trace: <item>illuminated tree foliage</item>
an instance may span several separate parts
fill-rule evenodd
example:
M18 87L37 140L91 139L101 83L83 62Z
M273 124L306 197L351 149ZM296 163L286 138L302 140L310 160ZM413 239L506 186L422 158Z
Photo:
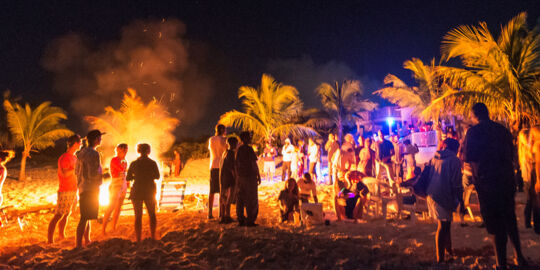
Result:
M54 145L55 140L72 135L74 133L66 128L59 121L67 119L67 115L61 108L52 106L50 102L44 102L33 109L28 103L23 106L16 103L11 103L7 98L4 102L4 107L6 111L7 123L9 129L13 137L13 141L17 146L21 146L23 149L21 161L21 167L19 176L19 180L23 180L26 178L25 171L27 158L30 158L30 154Z
M340 84L336 81L333 86L327 83L322 83L316 90L316 92L319 96L324 109L328 113L327 121L336 126L339 138L339 142L341 142L343 135L343 125L355 125L355 120L360 117L359 113L365 111L371 111L378 106L374 103L362 98L363 90L359 81L355 80L346 80ZM325 124L324 120L320 118L316 120L321 124Z
M244 112L233 110L222 115L219 122L225 125L253 132L255 137L270 140L275 136L287 136L292 134L294 136L314 136L318 134L311 128L301 124L294 123L293 121L297 114L301 112L303 106L296 88L276 82L274 78L267 74L263 74L260 87L257 89L247 86L243 86L239 88L238 96L241 100L244 107Z
M448 91L439 101L454 104L454 110L467 116L473 104L477 102L485 102L494 117L506 121L515 133L520 125L526 123L534 124L540 121L540 36L537 28L532 30L526 24L527 13L520 13L501 28L500 36L496 40L489 30L486 23L482 22L477 26L462 25L448 32L442 43L442 52L445 59L460 58L463 68L449 67L440 67L439 71L442 77L457 90Z
M443 93L452 89L446 84L444 84L437 74L439 66L435 65L435 59L432 59L429 65L424 64L420 59L413 58L404 62L403 67L411 72L418 86L407 86L404 82L394 75L388 74L384 79L385 87L374 92L376 94L401 107L407 107L412 108L412 114L425 120L438 119L452 113L452 107L442 102L437 102L438 99L443 96Z

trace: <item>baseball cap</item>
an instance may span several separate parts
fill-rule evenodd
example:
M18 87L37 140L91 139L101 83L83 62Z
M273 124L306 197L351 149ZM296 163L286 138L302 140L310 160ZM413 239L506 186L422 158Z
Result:
M89 141L91 141L105 134L106 134L106 133L99 131L101 130L96 129L94 130L89 131L86 137Z

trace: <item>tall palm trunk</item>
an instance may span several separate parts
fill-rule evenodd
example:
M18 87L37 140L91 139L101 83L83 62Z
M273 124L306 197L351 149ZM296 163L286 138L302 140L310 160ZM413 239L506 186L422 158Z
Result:
M338 119L337 123L338 133L338 142L340 146L342 145L343 135L343 128L342 117L343 113L342 94L342 86L341 88L336 80L335 86L338 93L338 97L337 101L338 101L337 115Z
M26 178L25 171L26 165L26 161L29 156L29 152L25 150L24 150L22 154L21 164L20 169L19 177L19 181L25 180Z

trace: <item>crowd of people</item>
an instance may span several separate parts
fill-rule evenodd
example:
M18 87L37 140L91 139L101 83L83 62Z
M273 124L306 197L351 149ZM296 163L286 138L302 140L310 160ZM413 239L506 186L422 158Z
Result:
M438 144L434 156L427 164L417 164L416 157L419 149L401 130L386 138L381 130L375 135L364 138L360 135L356 141L352 134L346 134L341 145L339 136L330 133L324 147L320 147L311 137L306 148L302 139L293 144L291 138L286 138L281 149L283 190L279 193L278 198L282 222L295 220L302 203L317 203L317 185L324 183L334 185L334 204L337 220L351 219L356 222L362 218L365 204L370 195L369 181L385 182L390 187L390 193L406 188L412 191L412 197L398 198L398 214L400 204L415 202L416 198L425 200L431 217L437 221L438 227L435 235L437 262L445 262L445 254L452 254L451 226L456 211L463 221L466 206L474 190L478 194L482 223L493 237L497 266L504 269L506 265L506 244L508 237L514 246L515 260L518 265L528 265L522 254L516 220L514 199L516 190L516 179L514 158L515 154L512 136L505 127L491 120L486 105L479 103L473 107L472 118L474 125L469 128L465 137L461 139L452 127L447 127L444 132L437 132ZM211 179L211 193L214 182L227 187L230 195L231 187L223 182L235 182L226 179L236 178L236 187L232 188L237 204L237 216L239 225L256 226L255 221L258 209L257 187L261 182L255 153L250 145L252 140L247 131L241 134L242 146L233 154L236 142L228 144L228 152L224 154L225 144L225 127L218 125L216 134L220 139L210 138L211 157L225 157L218 170ZM538 163L534 163L535 151L531 151L540 144L540 137L536 138L532 133L519 135L523 142L521 152L525 152L531 157L520 161L528 195L525 220L527 228L531 227L531 214L535 228L539 227L538 202L539 185L535 182ZM272 180L275 176L277 151L271 141L267 141L260 157L264 164L263 172L266 180ZM226 211L234 201L227 194L222 204L225 210L220 212L220 221L225 224L233 221ZM316 166L321 163L322 149L327 152L328 168L328 178L317 174ZM244 207L247 212L247 219L243 215ZM540 135L540 128L533 131ZM217 146L215 142L221 142L223 146ZM440 126L434 129L441 131Z
M208 204L208 218L213 219L214 195L219 192L219 224L234 223L231 213L231 205L236 203L236 219L239 226L255 227L259 209L258 188L262 181L258 161L263 163L263 176L266 181L273 181L276 176L276 156L282 155L282 189L277 197L282 222L295 221L301 218L299 213L303 204L318 204L317 185L328 184L334 187L334 207L337 220L350 219L356 222L362 218L366 203L372 192L370 188L373 182L386 184L390 189L389 196L406 187L412 191L412 203L419 199L425 199L431 216L438 224L435 236L437 261L444 262L446 254L452 254L451 225L456 210L461 218L473 191L477 192L482 221L489 234L493 236L497 266L504 269L506 265L506 245L509 238L514 248L515 260L518 265L527 265L526 260L522 254L515 212L516 175L514 139L507 128L491 120L486 106L479 102L472 109L472 124L461 141L454 129L448 128L438 140L439 144L433 158L427 164L417 164L416 158L419 148L406 137L406 131L401 130L386 137L381 131L369 137L345 135L342 140L332 133L322 148L314 138L309 138L306 146L303 139L298 139L294 145L291 138L285 138L280 152L269 139L258 157L254 149L251 132L244 131L237 136L227 136L226 126L216 125L215 134L209 139L210 161L210 174ZM55 231L58 226L58 239L63 239L70 214L78 202L80 210L80 218L76 232L76 247L90 244L91 221L98 218L100 186L106 176L103 172L100 153L96 149L101 143L103 133L92 129L83 140L78 134L68 138L66 151L58 160L59 187L56 211L48 227L48 243L54 242ZM141 240L143 203L149 216L151 237L156 238L156 180L160 178L160 172L156 162L149 157L151 150L150 145L142 143L136 146L139 157L128 165L126 158L129 148L127 144L119 143L115 150L115 157L110 160L111 183L109 189L110 203L104 213L102 234L106 234L110 218L114 231L129 187L135 215L134 224L137 242ZM540 126L521 130L517 139L518 161L527 197L525 212L525 226L540 234L540 185L538 178L540 167ZM7 174L4 164L14 156L12 151L0 151L0 191ZM323 152L327 154L328 177L319 174ZM175 176L181 166L179 154L175 153ZM411 197L398 198L398 215L400 204L411 203ZM3 199L0 192L0 206Z

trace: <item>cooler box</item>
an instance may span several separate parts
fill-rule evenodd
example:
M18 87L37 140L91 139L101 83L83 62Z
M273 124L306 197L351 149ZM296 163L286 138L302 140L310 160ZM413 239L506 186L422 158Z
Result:
M300 207L301 217L302 221L306 224L310 224L314 225L318 224L322 224L324 223L324 219L323 208L321 203L301 203Z

